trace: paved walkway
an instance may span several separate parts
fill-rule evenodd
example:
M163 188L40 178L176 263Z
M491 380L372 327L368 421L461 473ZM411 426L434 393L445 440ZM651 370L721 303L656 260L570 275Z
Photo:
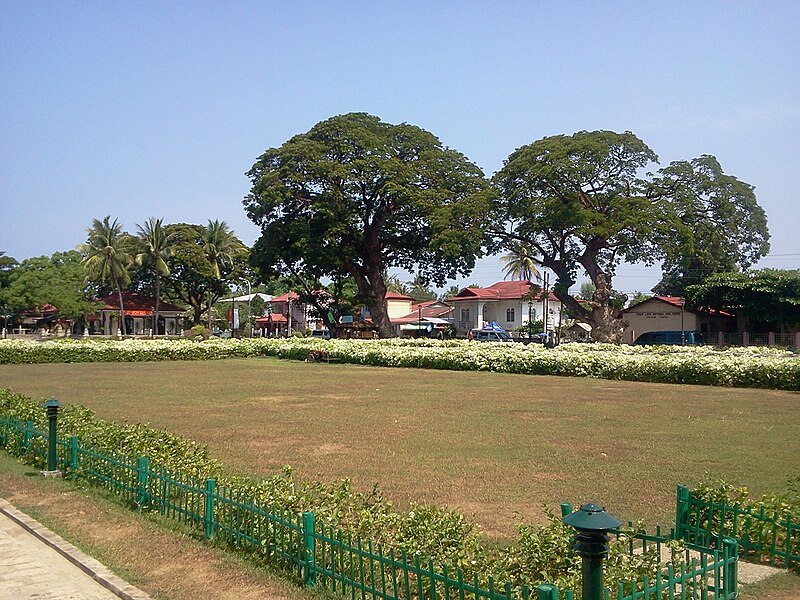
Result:
M0 497L0 598L19 600L33 599L42 600L114 600L121 598L128 600L150 600L148 595L123 581L101 564L15 508L5 500Z

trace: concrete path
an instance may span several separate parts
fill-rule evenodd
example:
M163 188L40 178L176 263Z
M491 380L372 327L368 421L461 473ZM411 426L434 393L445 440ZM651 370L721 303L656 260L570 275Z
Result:
M150 600L148 595L123 581L104 566L15 508L5 500L0 497L0 598L19 600L31 599L44 600L114 600L121 598L128 600Z

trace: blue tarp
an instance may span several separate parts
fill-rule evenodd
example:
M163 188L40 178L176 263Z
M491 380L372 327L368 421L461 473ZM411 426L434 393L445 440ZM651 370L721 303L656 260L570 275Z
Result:
M484 329L484 330L488 330L500 332L504 332L505 330L494 321L492 321L488 323L488 324Z

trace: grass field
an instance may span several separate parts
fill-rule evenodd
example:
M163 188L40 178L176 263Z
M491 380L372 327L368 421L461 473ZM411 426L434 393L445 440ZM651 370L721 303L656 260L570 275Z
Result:
M468 372L452 372L301 363L268 359L242 359L225 361L88 364L0 365L0 386L35 397L50 397L91 407L103 418L149 423L208 445L213 455L240 474L267 475L290 463L302 479L352 478L358 488L368 490L375 482L401 507L414 500L455 507L470 515L491 537L511 535L516 521L541 521L543 503L555 509L560 501L601 503L618 518L670 524L673 519L675 484L697 482L707 473L750 488L756 493L782 490L787 479L800 476L800 393Z

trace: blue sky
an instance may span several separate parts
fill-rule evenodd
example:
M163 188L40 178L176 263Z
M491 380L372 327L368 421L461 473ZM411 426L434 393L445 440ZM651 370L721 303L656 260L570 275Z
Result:
M768 215L773 253L760 266L800 268L800 204L797 191L800 121L800 3L790 2L226 2L28 2L0 0L0 249L19 259L70 249L83 241L90 220L112 214L130 231L153 215L174 223L225 219L248 245L259 235L241 208L250 184L244 175L259 154L331 116L352 111L366 111L390 122L410 122L430 131L492 175L515 148L549 135L596 129L632 130L658 154L662 164L713 153L726 171L755 186L759 202ZM621 291L647 290L658 281L658 271L638 266L622 267L614 285ZM502 277L497 259L485 259L464 283L490 284Z

